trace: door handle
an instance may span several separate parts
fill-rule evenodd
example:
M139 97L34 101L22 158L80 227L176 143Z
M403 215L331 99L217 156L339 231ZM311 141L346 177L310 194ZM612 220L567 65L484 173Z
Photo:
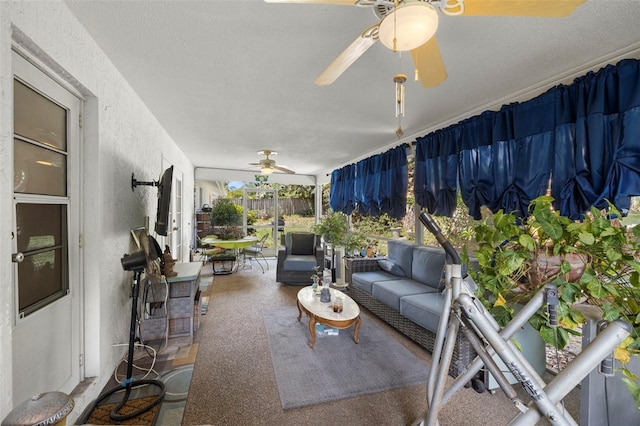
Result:
M19 252L12 254L12 262L17 263L21 263L24 259L24 255L22 252Z

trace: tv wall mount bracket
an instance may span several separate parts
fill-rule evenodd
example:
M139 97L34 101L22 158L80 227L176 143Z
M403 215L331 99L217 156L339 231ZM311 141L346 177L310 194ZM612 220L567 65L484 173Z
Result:
M159 186L159 182L154 180L150 182L146 181L139 181L135 179L135 175L136 174L132 173L131 181L131 185L132 193L138 185L153 186Z

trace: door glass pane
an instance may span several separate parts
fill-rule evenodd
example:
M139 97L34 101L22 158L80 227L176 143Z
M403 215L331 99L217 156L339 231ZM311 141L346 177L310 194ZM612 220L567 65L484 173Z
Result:
M66 110L18 81L14 79L14 133L41 143L56 149L66 150Z
M39 204L30 204L18 203L16 207L17 233L17 250L24 254L24 261L18 264L18 285L19 312L25 315L34 311L52 301L65 295L68 288L67 263L67 205Z
M33 144L16 139L14 139L14 192L49 195L66 196L66 156L61 154Z

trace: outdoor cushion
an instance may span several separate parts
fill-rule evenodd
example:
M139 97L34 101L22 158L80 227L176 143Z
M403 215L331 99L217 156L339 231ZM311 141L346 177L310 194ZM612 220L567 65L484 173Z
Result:
M315 235L312 233L291 233L291 247L290 254L295 255L313 255L314 253Z
M413 250L412 277L415 280L439 290L443 289L443 273L446 260L446 255L444 250L440 248L422 246L417 247Z
M284 260L283 266L285 270L298 271L313 271L313 269L317 264L315 256L303 255L288 255Z
M392 261L387 259L379 259L378 263L381 269L393 275L400 277L406 277L406 275L400 266L396 264Z
M373 282L394 280L401 278L384 271L376 270L378 271L364 272L360 272L352 274L351 281L351 285L357 287L370 294L372 293L372 286Z
M432 293L412 295L403 297L400 301L400 308L399 312L405 317L413 322L430 331L436 332L441 315L444 301L444 297L441 291Z
M404 278L390 281L386 281L374 282L372 286L372 294L374 298L397 311L400 311L400 299L405 296L432 292L436 292L437 290L433 288L409 279Z
M395 240L390 240L388 243L388 252L387 259L400 267L404 273L406 277L411 278L412 252L416 245L401 241Z

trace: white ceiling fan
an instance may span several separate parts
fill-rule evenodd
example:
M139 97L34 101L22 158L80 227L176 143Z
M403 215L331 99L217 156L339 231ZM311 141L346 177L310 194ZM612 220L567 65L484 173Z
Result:
M277 152L269 150L263 150L258 152L259 155L263 155L267 158L261 160L257 163L248 163L252 166L259 166L262 174L268 175L276 171L280 171L289 174L295 174L295 171L285 166L276 164L275 160L274 160L269 157L277 155Z
M393 51L410 51L416 70L416 80L420 80L423 87L427 88L436 86L446 80L447 74L435 36L438 25L438 14L444 14L450 16L515 16L560 17L566 16L587 0L394 0L264 0L268 3L289 3L324 4L371 7L379 22L365 29L320 75L314 82L321 86L331 84L378 40Z

